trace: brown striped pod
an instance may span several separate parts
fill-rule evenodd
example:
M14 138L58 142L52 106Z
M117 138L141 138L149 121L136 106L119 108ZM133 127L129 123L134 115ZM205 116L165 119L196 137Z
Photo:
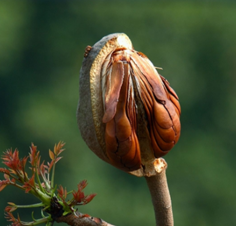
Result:
M161 157L168 153L177 142L180 135L180 116L181 110L178 97L165 78L159 74L149 59L143 53L135 51L129 38L124 34L117 33L106 36L93 46L88 46L85 51L84 58L80 74L80 98L77 113L77 120L83 138L91 150L102 159L120 169L138 176L141 176L145 170L147 171L148 165L153 162L155 158Z

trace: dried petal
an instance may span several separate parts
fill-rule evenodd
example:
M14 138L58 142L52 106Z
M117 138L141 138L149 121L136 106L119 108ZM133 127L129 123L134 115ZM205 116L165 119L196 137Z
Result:
M133 50L132 43L125 34L113 34L105 37L91 48L85 58L81 69L80 82L80 98L78 110L78 122L83 137L88 145L99 157L120 169L131 173L135 175L142 175L150 162L168 153L177 142L180 135L180 116L181 110L177 95L168 82L164 77L160 76L151 62L143 53Z
M114 95L113 101L107 102L105 104L105 113L103 118L103 122L106 123L105 139L106 143L106 153L108 157L113 164L119 168L126 168L134 170L139 169L141 164L140 152L139 148L139 144L136 140L137 138L135 132L136 127L135 120L136 115L134 111L135 108L130 107L131 100L133 93L129 94L131 84L130 75L130 67L127 61L128 59L119 54L120 48L118 51L113 53L111 57L114 55L113 63L112 68L112 73L111 77L117 78L108 83L107 81L105 100L110 99L112 91ZM118 59L118 62L114 61ZM118 92L114 92L115 89ZM110 117L107 116L109 113ZM131 116L132 118L127 117ZM103 79L107 79L106 77ZM112 111L109 109L113 109Z
M107 79L106 83L107 89L106 87L105 104L105 113L103 117L103 122L106 123L110 121L114 116L116 112L116 109L121 88L124 75L124 68L122 62L117 62L115 63L114 63L112 68L111 75L108 75L106 81Z

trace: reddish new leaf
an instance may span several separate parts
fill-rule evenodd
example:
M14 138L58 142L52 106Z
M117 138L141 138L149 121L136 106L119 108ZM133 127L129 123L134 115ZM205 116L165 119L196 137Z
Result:
M9 174L10 174L10 171L5 168L0 168L0 173Z
M78 185L78 190L82 190L86 187L88 183L87 184L87 180L85 180L81 181Z
M2 159L4 160L3 163L4 164L9 167L9 168L13 170L14 171L12 171L15 175L17 170L22 169L20 168L20 164L19 153L17 149L16 148L14 152L13 153L11 148L10 150L7 150L3 155Z
M1 191L10 183L8 182L4 180L5 181L0 181L0 191Z
M56 156L57 156L62 152L66 149L62 149L65 144L66 143L64 143L60 141L57 145L54 146L54 152Z
M31 189L35 187L35 176L33 175L28 181L24 183L23 188L24 188L26 193L28 193Z
M65 187L65 189L60 185L57 191L60 198L61 198L64 202L67 196L67 191Z
M49 156L51 160L54 160L55 158L55 156L53 152L49 149Z
M81 204L83 201L85 196L84 193L85 192L79 191L75 192L73 192L73 197L76 202L76 204Z
M92 194L91 194L85 197L84 204L88 204L91 200L92 202L92 199L97 195L94 193Z

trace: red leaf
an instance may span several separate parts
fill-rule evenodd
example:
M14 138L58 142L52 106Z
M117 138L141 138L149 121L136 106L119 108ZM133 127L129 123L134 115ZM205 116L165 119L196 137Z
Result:
M54 163L53 159L50 163L48 161L47 165L48 163L48 171L49 173L51 169L54 164Z
M10 178L8 174L4 174L4 178L8 181L10 181Z
M10 225L15 226L22 226L23 225L21 221L19 215L17 219L15 218L11 212L6 212L5 214L5 218L9 221L10 221L13 223Z
M38 170L40 172L38 174L42 175L40 176L45 176L46 171L46 167L48 167L44 165L44 161L43 161Z
M53 152L49 149L49 155L52 161L53 160L55 159L55 156Z
M55 163L56 163L63 157L57 157L55 161Z
M81 181L78 185L78 190L82 190L86 187L88 183L87 184L87 180L85 180Z
M19 170L20 168L19 169L20 164L19 153L17 149L12 153L12 149L8 149L10 150L7 150L4 154L2 158L4 160L3 164L4 164L15 171Z
M23 188L24 188L26 193L28 193L31 189L35 187L35 185L34 174L28 181L24 183Z
M84 201L84 204L88 204L91 200L92 202L92 199L96 196L95 192L94 194L91 194L86 197Z
M6 206L5 209L6 212L12 212L16 210L18 208L15 206Z
M33 146L35 145L32 143L30 149L30 153L29 155L30 159L30 163L33 167L34 166L38 163L39 155L39 151L37 151L37 146Z
M21 161L22 168L24 169L27 161L28 160L28 156L26 157L24 157Z
M59 197L63 200L65 200L67 196L67 190L65 189L60 185L57 191L58 191L58 193Z
M12 178L11 181L14 185L16 181L16 179L14 178Z
M77 202L75 203L80 203L84 200L81 199L84 197L84 193L82 192L76 191L78 192L73 192L73 196L75 201Z
M0 172L6 174L10 174L10 171L4 168L0 168Z
M1 183L4 181L0 181L0 191L1 191L9 184L7 183Z
M58 156L62 151L63 153L64 149L62 149L65 144L66 143L64 143L60 141L57 145L55 143L54 149L54 153Z

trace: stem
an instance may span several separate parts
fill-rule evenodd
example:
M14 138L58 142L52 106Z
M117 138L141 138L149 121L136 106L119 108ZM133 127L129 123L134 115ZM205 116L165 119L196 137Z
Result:
M46 218L42 218L35 220L34 222L30 222L32 223L27 225L32 225L32 226L41 224L46 223L49 221L50 217L44 217Z
M17 177L16 177L10 173L9 175L8 173L9 177L12 177L10 178L14 179L19 182L22 183L25 181L22 182L21 178Z
M12 185L16 187L22 189L20 190L25 190L22 186L15 183L14 185L12 182L11 186Z
M54 184L55 168L56 163L54 162L52 171L51 182L51 188L53 188ZM57 157L56 155L55 159Z
M156 226L173 226L174 224L172 209L171 199L169 191L167 182L166 173L167 164L164 159L160 158L161 159L156 159L155 163L156 175L150 176L151 177L145 176L145 178L147 183L150 191L154 208L156 221Z
M33 208L38 207L42 207L45 205L42 203L36 203L38 204L24 205L14 205L18 208Z
M45 207L46 206L50 206L51 198L51 197L44 193L40 190L36 188L32 188L34 189L29 192L31 193L41 200Z
M47 189L50 190L50 186L48 182L48 181L44 175L40 172L40 174Z
M99 218L88 216L90 215L84 214L83 214L77 211L76 213L72 213L65 216L60 217L56 219L56 222L60 223L61 222L67 223L68 225L75 226L115 226L111 224L110 224Z
M37 181L38 183L39 189L43 192L44 192L44 188L42 187L41 182L39 176L37 172L38 172L38 168L36 168L36 173L35 171Z

